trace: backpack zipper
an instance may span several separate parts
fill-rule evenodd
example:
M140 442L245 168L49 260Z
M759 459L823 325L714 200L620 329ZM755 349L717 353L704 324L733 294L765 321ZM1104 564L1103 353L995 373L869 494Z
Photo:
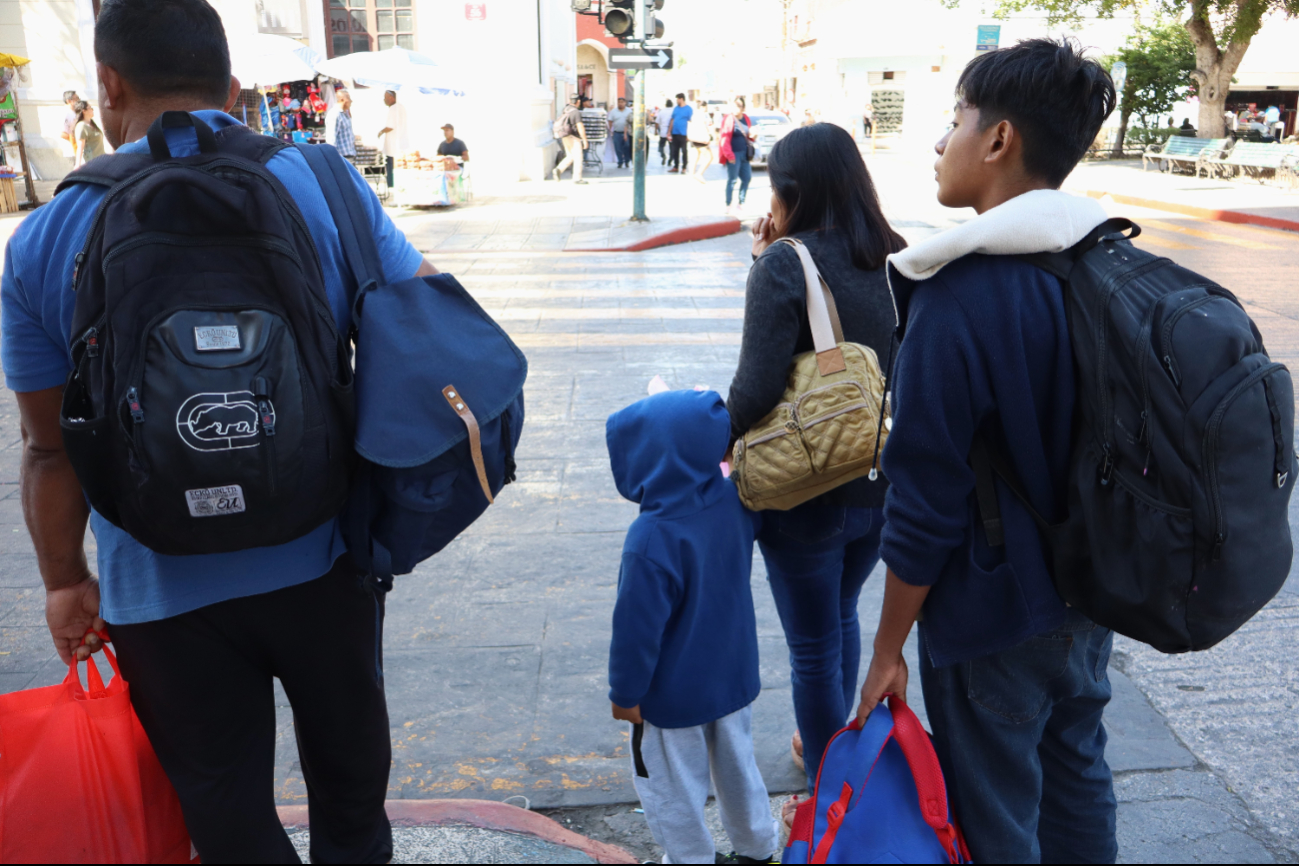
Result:
M1215 531L1210 562L1217 562L1220 558L1225 541L1226 525L1220 498L1216 452L1216 444L1222 421L1228 409L1242 393L1263 379L1278 371L1288 369L1281 363L1269 363L1255 371L1234 387L1219 403L1207 424L1203 444L1203 458L1208 478L1210 503Z
M282 240L273 236L259 235L244 237L190 237L161 232L149 232L135 236L130 240L115 247L104 257L101 269L105 275L109 266L116 259L137 248L152 244L161 244L180 247L196 247L209 246L215 243L242 247L267 249L285 255L301 268L302 262L298 252L291 246Z
M258 376L252 380L251 387L257 404L257 408L262 434L262 440L265 447L264 454L270 486L271 497L277 496L278 478L278 465L275 447L275 419L270 401L270 384L266 378Z
M1176 386L1180 387L1181 380L1175 360L1171 353L1171 343L1172 332L1176 324L1187 314L1212 301L1222 299L1229 300L1238 304L1233 297L1226 296L1213 291L1213 287L1205 286L1207 292L1206 296L1197 299L1175 310L1162 327L1160 337L1160 347L1161 361Z

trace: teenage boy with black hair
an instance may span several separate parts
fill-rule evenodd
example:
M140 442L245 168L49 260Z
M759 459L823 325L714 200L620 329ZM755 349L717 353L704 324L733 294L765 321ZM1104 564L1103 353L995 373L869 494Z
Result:
M884 606L858 713L864 717L888 691L905 695L908 675L901 649L914 621L920 620L921 677L928 715L953 806L976 862L1113 862L1117 854L1112 776L1104 758L1103 710L1111 695L1106 670L1113 635L1067 607L1054 589L1036 525L1008 488L998 483L1005 546L990 547L980 521L969 451L977 435L1009 456L1035 507L1049 517L1063 514L1074 407L1074 368L1060 280L1013 256L1067 250L1107 218L1100 204L1058 191L1116 104L1111 78L1073 42L1035 39L977 57L959 78L954 124L937 145L938 200L947 207L974 207L977 218L890 257L889 272L905 331L893 376L894 424L881 464L889 480L881 554L888 567Z

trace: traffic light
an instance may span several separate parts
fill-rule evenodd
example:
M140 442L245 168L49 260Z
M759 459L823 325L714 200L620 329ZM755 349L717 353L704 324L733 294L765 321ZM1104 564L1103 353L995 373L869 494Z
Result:
M655 13L663 8L665 0L645 0L644 14L646 15L646 24L645 31L647 39L663 39L665 28L663 22L658 20Z
M635 29L633 8L636 0L608 0L608 5L612 7L606 10L604 16L604 25L610 34L624 42L634 38Z

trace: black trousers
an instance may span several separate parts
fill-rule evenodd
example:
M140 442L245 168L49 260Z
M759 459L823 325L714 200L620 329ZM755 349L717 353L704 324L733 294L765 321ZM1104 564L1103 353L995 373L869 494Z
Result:
M387 189L391 190L395 184L395 158L391 156L385 156L386 174Z
M158 622L108 626L136 711L166 773L177 789L192 841L204 862L296 863L300 862L277 816L272 788L277 728L272 677L279 678L292 706L299 757L308 795L313 863L384 863L392 858L392 832L384 809L391 759L390 733L382 673L383 593L363 582L349 556L344 556L328 574L312 581L273 592L223 602Z
M669 140L667 136L660 136L658 140L658 152L663 163L666 163L667 155L667 147Z
M674 134L671 138L671 162L674 167L679 167L681 171L686 171L688 160L688 140L685 134L680 135Z

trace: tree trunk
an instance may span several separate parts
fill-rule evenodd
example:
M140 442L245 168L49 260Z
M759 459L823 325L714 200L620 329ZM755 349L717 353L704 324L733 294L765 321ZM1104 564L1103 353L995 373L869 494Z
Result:
M1123 151L1126 134L1129 125L1131 110L1125 105L1121 110L1121 115L1120 124L1112 153L1112 158L1121 159L1124 155Z
M1190 75L1195 82L1200 107L1197 133L1199 137L1220 138L1225 136L1225 105L1232 79L1242 60L1257 29L1238 31L1225 49L1220 48L1208 18L1208 0L1193 0L1191 16L1185 25L1194 45L1197 67ZM1238 8L1246 0L1237 0Z

